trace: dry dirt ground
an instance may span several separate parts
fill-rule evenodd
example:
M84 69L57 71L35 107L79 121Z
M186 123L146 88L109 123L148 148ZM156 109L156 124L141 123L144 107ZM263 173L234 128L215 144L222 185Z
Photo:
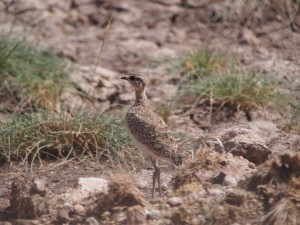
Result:
M77 161L79 160L46 162L24 165L16 162L9 165L2 165L0 176L0 220L0 224L183 224L299 224L300 218L300 135L285 133L282 129L283 121L278 114L270 112L255 112L250 122L244 114L225 107L213 114L215 123L208 127L201 122L207 120L206 113L209 107L201 103L189 114L173 111L168 119L169 125L175 132L189 134L186 138L196 138L204 135L221 138L226 129L238 128L248 130L245 135L250 135L254 131L261 149L267 149L271 152L263 163L251 162L242 156L222 152L217 141L212 138L208 141L209 147L198 141L193 159L189 158L179 170L173 171L167 167L163 167L163 198L150 199L152 168L145 166L125 173L120 169L114 169L101 162ZM89 110L98 110L102 107L113 109L115 105L122 105L121 110L129 106L133 98L130 87L118 81L121 74L133 71L147 72L150 76L149 95L152 102L157 103L173 97L174 87L168 80L172 74L168 74L169 62L188 51L207 47L236 54L241 64L246 67L259 69L274 75L278 81L287 81L289 90L300 91L300 13L296 14L292 24L288 24L285 15L268 0L261 11L247 6L238 7L235 1L169 1L161 0L139 1L130 0L124 1L76 0L65 1L53 0L30 0L24 1L2 0L0 4L0 30L24 35L26 39L43 47L51 48L55 54L68 58L74 62L70 78L84 90L93 89L90 93L92 101L88 101L67 88L60 98L72 107L83 106ZM108 183L108 193L101 192L87 197L79 203L69 202L60 196L76 187L77 177L104 177ZM95 75L91 78L103 40L105 43L101 53L99 67ZM35 179L46 180L46 187L36 188Z

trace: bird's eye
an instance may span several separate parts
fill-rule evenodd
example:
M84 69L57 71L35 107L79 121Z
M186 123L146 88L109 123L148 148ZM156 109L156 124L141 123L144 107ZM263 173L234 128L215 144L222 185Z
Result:
M135 76L131 76L128 78L132 81L135 80Z

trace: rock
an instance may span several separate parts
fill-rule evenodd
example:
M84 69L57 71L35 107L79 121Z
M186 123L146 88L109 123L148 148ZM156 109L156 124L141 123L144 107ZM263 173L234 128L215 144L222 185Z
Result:
M237 182L240 182L245 181L250 177L256 172L256 167L254 163L250 162L246 159L242 157L234 157L231 153L227 153L226 156L227 157L223 156L225 162L226 160L227 164L221 168L223 173L227 176L230 176L236 179Z
M187 7L198 8L202 6L207 4L206 1L192 0L181 0L180 6L181 4L183 7Z
M97 66L96 71L96 73L100 74L102 78L106 79L108 80L112 78L117 78L115 77L119 78L119 74L115 71L110 70L99 66Z
M121 103L128 103L134 100L135 96L133 95L131 94L133 93L120 93L119 100Z
M98 221L93 217L90 217L86 219L84 223L84 225L99 225Z
M80 204L76 204L74 207L74 213L78 215L83 216L86 214L86 208Z
M223 183L224 179L226 176L226 175L222 170L218 175L212 178L214 183L220 184Z
M218 188L212 188L208 190L208 191L210 195L220 196L224 196L225 195L224 191Z
M242 33L240 35L240 43L245 43L251 45L257 46L260 45L260 41L255 35L252 30L250 30L246 28L245 27L242 31Z
M101 104L104 103L109 102L109 105L120 101L120 95L130 92L129 84L120 80L120 75L116 72L105 68L97 67L95 71L94 66L78 66L70 73L70 78L73 83L76 83L77 89L86 94L84 101L83 101L87 107L94 109L101 107ZM61 97L65 104L66 104L71 108L77 109L80 104L75 102L79 100L84 97L77 92L79 91L69 89L71 88L64 90ZM122 101L129 97L125 95L121 97Z
M250 129L244 128L234 128L229 130L225 131L221 138L221 140L224 146L226 151L231 153L235 156L242 156L252 162L256 164L260 164L268 159L269 154L271 154L271 150L267 147L265 142L257 133Z
M70 210L75 214L71 216L73 220L76 216L78 217L87 212L95 211L99 212L99 216L102 215L102 219L110 219L106 212L114 211L112 214L113 219L122 222L126 220L126 214L123 209L125 207L129 207L137 205L145 206L149 204L144 197L143 193L139 191L131 180L126 176L121 176L115 175L108 180L93 177L87 178L79 178L78 185L77 189L70 189L64 194L55 196L54 202L64 202L64 205L74 205L73 209ZM79 203L84 202L84 207ZM118 209L122 209L117 212L115 211Z
M166 0L156 0L156 2L164 5L171 5L175 4L179 5L181 2L181 0L176 0L172 1Z
M116 206L125 206L129 207L137 205L144 206L150 205L149 204L149 203L145 198L143 193L139 190L131 179L130 177L122 175L115 175L112 177L110 177L109 182L109 198L111 198L107 202L108 206L110 204L115 207Z
M145 179L141 179L141 178L137 176L136 181L136 186L140 189L146 189L149 185L147 180Z
M234 177L230 175L226 175L222 170L217 176L213 177L214 184L215 183L222 184L226 186L237 186L237 181Z
M108 211L106 211L101 214L101 218L105 220L108 219L111 215L112 214Z
M161 188L163 192L167 192L169 189L167 185L165 184L163 184L162 183Z
M112 210L113 211L112 216L111 218L117 222L117 224L124 224L127 218L124 208L119 206L115 206L117 207L113 207Z
M244 195L242 193L236 192L230 192L226 193L226 195L225 202L231 205L240 206L241 206L244 201Z
M197 184L203 184L203 182L215 183L222 184L226 176L230 176L234 178L238 183L243 182L252 177L256 170L256 166L243 157L234 157L231 153L221 154L212 149L206 148L201 148L201 150L197 151L193 160L192 163L186 162L185 165L177 170L173 178L173 184L175 189L179 192L183 191L184 193L189 192L193 193L202 191L203 186L197 187ZM192 185L191 188L186 189L187 185Z
M268 139L265 139L270 137L275 134L278 130L277 125L274 123L270 121L261 120L258 120L254 121L248 122L248 126L247 128L254 130L258 135L263 136L266 141L266 143Z
M144 208L142 206L136 205L137 206L133 206L129 208L128 207L127 214L127 221L126 219L127 224L138 225L143 224L147 224L146 218L146 214Z
M65 88L63 92L60 97L61 101L69 107L71 111L76 111L84 109L89 109L90 111L95 110L93 111L98 111L100 106L100 104L95 102L96 101L93 102L89 100L85 96L79 95L77 90L75 90L72 88ZM105 104L106 103L102 103L101 106ZM110 106L110 105L108 102L108 106Z
M284 149L290 150L296 152L300 150L300 135L283 133L275 134L277 135L273 135L272 139L268 142L268 145L272 151L272 152L281 154L283 148Z
M178 206L182 204L183 202L182 198L178 197L171 197L173 198L169 198L167 201L168 204L173 207L174 206Z
M64 222L64 223L69 221L70 220L69 213L67 210L63 209L62 209L58 211L57 218L59 221Z
M66 202L65 204L64 202L63 208L69 211L74 211L74 205L71 204Z
M77 184L77 188L75 189L69 189L63 194L56 196L58 199L62 199L65 203L66 204L76 204L82 202L87 198L91 196L92 194L101 193L107 194L108 192L108 182L106 179L93 177L89 177L87 178L78 178Z
M78 185L81 190L85 191L89 191L89 192L93 191L102 192L107 192L108 190L108 181L102 178L93 177L90 177L86 178L78 178Z
M34 184L31 180L25 179L23 180L15 180L12 184L10 198L10 205L6 210L13 216L20 219L34 219L47 213L48 213L48 201L47 196L42 196L38 194L34 194L32 190Z
M6 7L4 3L2 2L0 2L0 11L3 12L5 11Z
M35 179L33 183L33 185L32 189L33 193L42 194L40 195L45 195L46 191L46 181L41 179Z
M294 173L295 174L299 173L300 169L300 153L294 152L287 152L281 156L281 159L282 165L289 169L290 173Z
M178 88L174 85L169 84L165 84L163 85L156 85L156 88L149 88L147 92L147 97L148 95L149 99L150 97L152 102L156 102L160 103L163 98L165 101L169 100L174 99L175 94L176 96L177 90Z
M0 225L12 225L12 223L7 221L3 221L1 222L0 220Z
M148 219L155 219L159 218L160 214L160 211L155 209L149 209L145 208L145 212Z
M223 185L228 186L232 186L230 187L237 186L237 180L233 177L228 175L226 176L225 177L223 181Z

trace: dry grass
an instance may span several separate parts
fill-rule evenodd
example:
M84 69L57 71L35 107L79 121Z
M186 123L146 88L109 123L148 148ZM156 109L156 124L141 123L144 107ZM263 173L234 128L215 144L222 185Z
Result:
M286 115L287 119L286 127L288 131L298 134L300 134L300 104L298 103L299 104L295 103L297 104L292 105L291 110L290 108L289 112L287 116Z
M238 110L242 110L249 111L261 108L267 108L271 106L274 106L278 99L279 93L276 89L277 87L274 80L270 75L264 74L258 71L246 70L238 63L234 55L227 55L212 51L212 50L205 49L195 53L191 53L179 59L173 68L179 71L180 78L178 82L178 88L179 100L175 100L177 104L189 98L189 102L193 102L197 103L201 99L205 98L210 101L216 101L221 102L221 105L228 105Z
M134 161L137 161L139 157L130 146L129 140L122 122L113 118L102 114L93 116L81 113L72 116L63 113L59 115L49 112L44 111L36 114L27 114L16 116L10 121L0 123L0 157L1 161L9 162L13 160L20 160L24 162L33 162L39 159L50 159L76 157L87 157L96 160L104 160L112 163L110 165L134 165Z
M227 69L230 64L230 61L234 59L233 57L226 57L223 53L216 51L215 51L208 49L204 49L198 51L189 53L185 55L178 60L178 63L175 63L175 67L176 71L179 71L180 75L184 77L188 76L190 76L186 78L197 78L205 76L208 76L212 74L217 73L225 69Z
M280 225L284 224L289 225L297 225L297 215L298 213L296 208L294 204L289 200L284 198L277 202L263 218L263 224L266 225Z
M223 4L223 9L220 13L216 18L222 17L224 23L232 21L237 22L243 26L253 29L261 22L259 21L264 21L263 17L274 17L278 15L283 24L289 27L292 31L296 31L295 26L295 20L300 11L299 12L300 0L242 0L225 0ZM277 14L272 13L270 14L271 11ZM271 8L273 10L268 10Z
M192 94L198 97L201 96L211 100L221 101L223 105L226 104L230 105L238 110L252 110L260 108L266 108L272 106L274 106L276 98L279 94L269 78L265 75L258 72L253 72L251 71L247 72L240 69L231 69L223 73L214 74L208 77L202 77L197 79L182 86L179 94L183 96Z

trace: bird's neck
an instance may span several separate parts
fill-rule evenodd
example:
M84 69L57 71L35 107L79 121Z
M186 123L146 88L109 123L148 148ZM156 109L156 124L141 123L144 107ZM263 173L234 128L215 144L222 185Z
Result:
M136 105L148 105L147 100L146 93L145 95L145 90L136 90L135 95L136 95L135 104Z

